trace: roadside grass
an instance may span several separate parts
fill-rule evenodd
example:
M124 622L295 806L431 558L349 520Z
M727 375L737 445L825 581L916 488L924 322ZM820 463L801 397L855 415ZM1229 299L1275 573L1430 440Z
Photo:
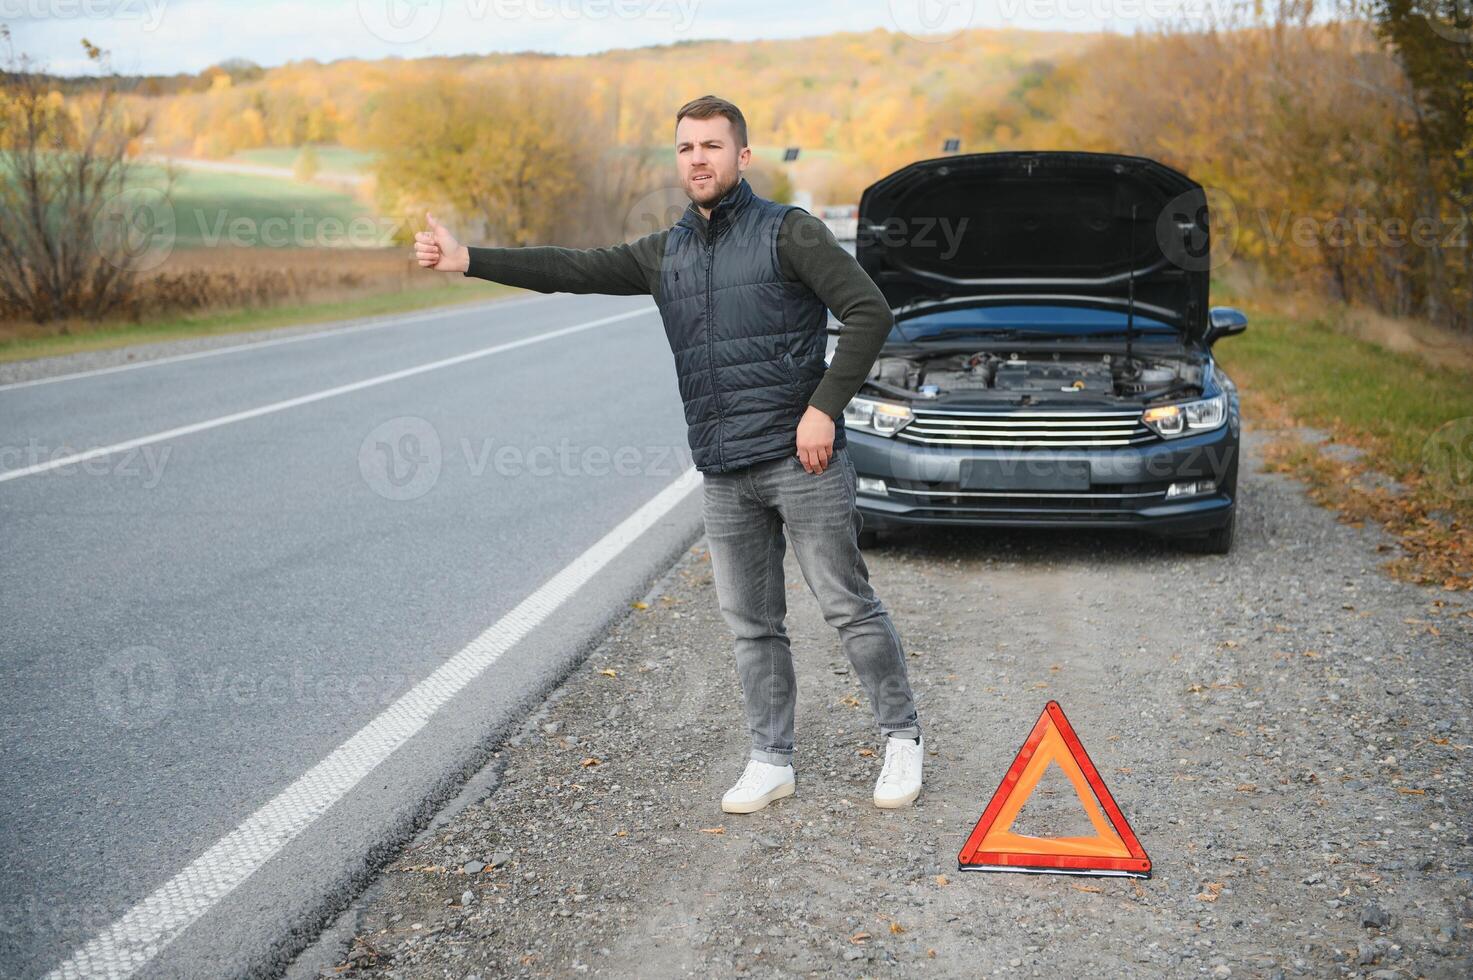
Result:
M1400 539L1401 553L1388 558L1385 569L1403 580L1473 591L1473 443L1473 373L1463 368L1463 351L1442 360L1457 367L1439 366L1422 354L1392 350L1352 335L1345 326L1347 311L1329 305L1315 315L1282 315L1267 304L1244 298L1236 303L1250 316L1248 332L1217 344L1215 354L1240 387L1246 424L1260 430L1282 430L1269 440L1265 466L1303 479L1314 500L1337 511L1346 524L1375 520ZM1289 432L1305 423L1329 433L1332 442L1354 447L1363 453L1329 453ZM1375 477L1385 473L1404 485L1400 493ZM1451 444L1442 440L1448 433L1463 434Z

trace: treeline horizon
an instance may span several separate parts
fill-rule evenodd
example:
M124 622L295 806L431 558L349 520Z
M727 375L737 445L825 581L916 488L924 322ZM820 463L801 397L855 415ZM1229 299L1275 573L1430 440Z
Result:
M1218 261L1248 262L1276 282L1473 333L1473 260L1467 242L1473 193L1473 46L1430 18L1446 0L1365 0L1316 6L1313 0L1254 11L1250 4L1214 28L1168 25L1132 35L975 28L942 43L879 30L776 41L693 41L580 56L526 54L294 63L265 69L237 59L207 70L208 86L165 94L120 93L127 112L151 120L137 147L218 159L257 148L336 145L375 155L370 172L375 208L412 226L428 207L489 243L597 246L650 232L682 205L670 163L675 109L693 96L713 92L743 107L754 148L802 147L797 164L761 163L752 175L759 192L782 199L798 186L824 203L853 203L867 184L913 160L940 155L944 139L960 139L962 151L1075 149L1145 155L1181 170L1208 188Z

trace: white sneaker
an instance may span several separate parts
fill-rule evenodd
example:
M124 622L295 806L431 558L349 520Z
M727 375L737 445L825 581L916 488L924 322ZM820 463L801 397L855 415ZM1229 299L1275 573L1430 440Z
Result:
M752 759L748 761L746 768L739 779L723 797L721 802L722 810L729 813L750 813L764 808L773 801L792 795L795 791L795 774L791 764L779 766Z
M884 764L875 786L873 797L874 806L882 808L897 808L908 804L916 799L921 789L924 751L924 735L915 741L905 738L886 736L886 754Z

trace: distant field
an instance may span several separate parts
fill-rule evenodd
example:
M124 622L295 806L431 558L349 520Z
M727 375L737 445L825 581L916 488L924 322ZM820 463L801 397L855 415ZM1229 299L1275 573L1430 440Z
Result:
M317 153L320 170L327 173L354 175L365 173L375 154L338 146L320 145L315 147ZM232 161L259 165L292 168L303 148L295 147L274 147L243 150L228 158Z
M365 205L348 194L317 185L266 177L212 173L184 170L174 185L172 201L176 225L176 249L191 249L223 244L257 247L335 247L346 239L367 246L387 229ZM139 164L137 173L142 186L163 187L163 171L158 168Z

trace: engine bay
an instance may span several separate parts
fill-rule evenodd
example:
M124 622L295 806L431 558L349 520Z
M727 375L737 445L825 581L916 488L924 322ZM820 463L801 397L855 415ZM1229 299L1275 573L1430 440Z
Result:
M923 357L880 356L872 367L867 383L882 391L908 398L937 398L950 395L971 395L983 401L1002 400L1011 404L1054 403L1076 400L1126 400L1135 405L1155 399L1185 397L1202 391L1202 365L1188 358L1130 355L1115 353L1085 354L1074 352L982 352L952 353Z

